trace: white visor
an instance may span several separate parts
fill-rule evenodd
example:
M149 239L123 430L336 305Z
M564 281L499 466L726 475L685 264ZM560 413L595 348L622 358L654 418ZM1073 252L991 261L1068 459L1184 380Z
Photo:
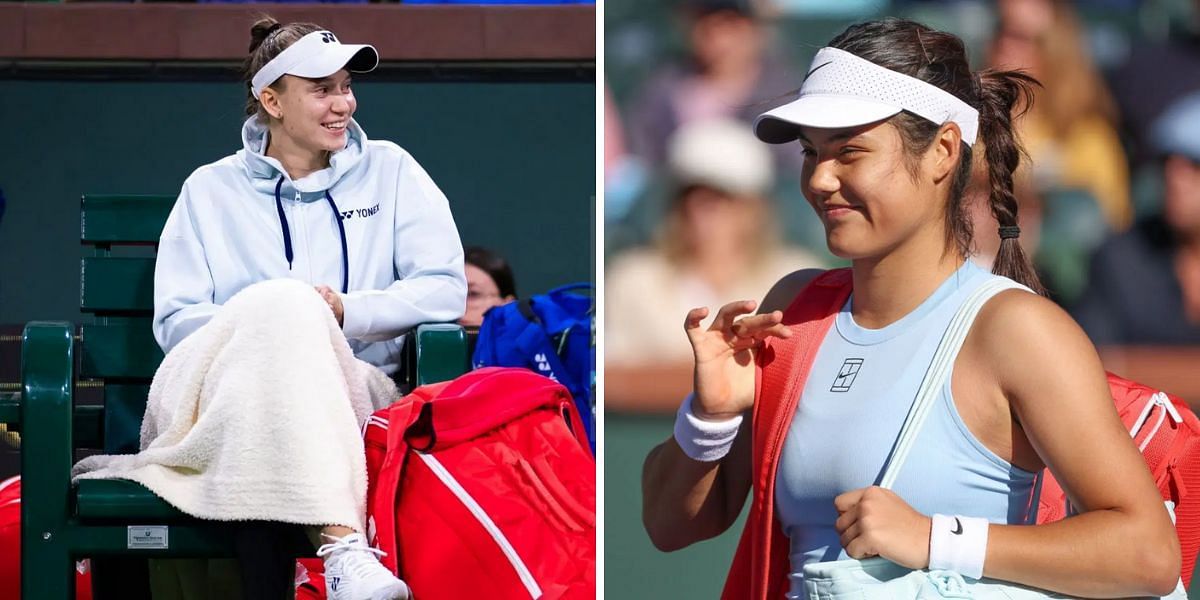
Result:
M307 78L325 78L344 68L352 72L369 72L379 64L379 55L373 46L360 44L341 44L333 33L328 31L317 31L304 36L286 48L266 64L253 76L251 84L254 97L259 98L261 91L286 74Z
M958 125L964 142L973 146L978 132L978 111L954 95L928 83L883 67L842 50L826 47L817 53L796 100L762 114L754 121L754 131L758 138L767 143L778 144L796 141L800 126L819 128L842 128L859 126L883 120L905 110L938 124L953 122Z

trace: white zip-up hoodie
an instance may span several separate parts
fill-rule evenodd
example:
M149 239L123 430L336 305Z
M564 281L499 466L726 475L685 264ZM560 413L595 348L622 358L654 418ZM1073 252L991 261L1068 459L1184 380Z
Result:
M422 322L455 321L464 313L466 290L462 246L446 198L423 169L404 149L388 141L369 141L356 121L349 120L347 146L331 155L330 166L293 182L277 160L264 155L267 129L253 116L242 125L243 150L199 169L187 178L161 235L155 271L153 331L165 353L209 320L229 298L248 285L268 279L288 278L328 287L341 292L344 309L343 330L357 356L391 374L397 371L403 332ZM333 206L340 214L348 259L348 286L344 291L343 240Z

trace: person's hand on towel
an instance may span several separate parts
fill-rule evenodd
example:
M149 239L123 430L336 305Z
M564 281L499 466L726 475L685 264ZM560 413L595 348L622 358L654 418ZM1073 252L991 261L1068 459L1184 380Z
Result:
M330 307L334 315L339 326L343 326L344 307L340 295L329 287L324 285L314 287Z

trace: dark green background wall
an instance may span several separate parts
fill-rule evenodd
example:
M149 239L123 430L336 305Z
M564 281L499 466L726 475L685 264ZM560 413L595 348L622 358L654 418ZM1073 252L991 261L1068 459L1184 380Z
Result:
M0 116L4 123L0 144L0 187L7 197L7 211L0 223L0 323L19 323L34 319L78 320L79 198L84 193L117 192L175 194L193 169L239 150L244 87L236 82L0 80ZM367 75L355 81L359 107L356 118L371 138L392 140L412 153L448 196L464 243L489 246L506 255L513 263L522 295L542 291L561 283L593 278L595 167L595 92L592 83L502 82L372 82Z
M669 554L660 552L653 547L641 524L641 496L640 477L642 464L649 450L671 435L675 415L635 415L609 412L605 414L604 511L605 598L637 599L684 598L691 600L718 599L748 510L744 508L742 518L721 536Z

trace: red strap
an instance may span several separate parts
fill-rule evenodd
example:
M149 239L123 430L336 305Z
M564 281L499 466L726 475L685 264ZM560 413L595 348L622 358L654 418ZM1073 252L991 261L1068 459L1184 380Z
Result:
M402 477L408 446L403 434L420 413L420 407L428 401L423 394L411 394L400 399L382 411L388 422L386 452L379 472L368 475L374 478L378 487L371 498L372 505L368 507L368 513L375 522L377 545L386 553L380 561L394 573L398 573L399 562L394 510L399 486Z
M851 271L847 268L828 271L814 279L797 296L784 313L783 322L793 331L789 339L769 339L757 356L756 383L756 400L753 412L753 481L751 511L722 595L723 600L781 598L785 595L789 565L787 541L774 515L774 490L779 458L784 440L798 405L800 395L820 345L852 289Z

